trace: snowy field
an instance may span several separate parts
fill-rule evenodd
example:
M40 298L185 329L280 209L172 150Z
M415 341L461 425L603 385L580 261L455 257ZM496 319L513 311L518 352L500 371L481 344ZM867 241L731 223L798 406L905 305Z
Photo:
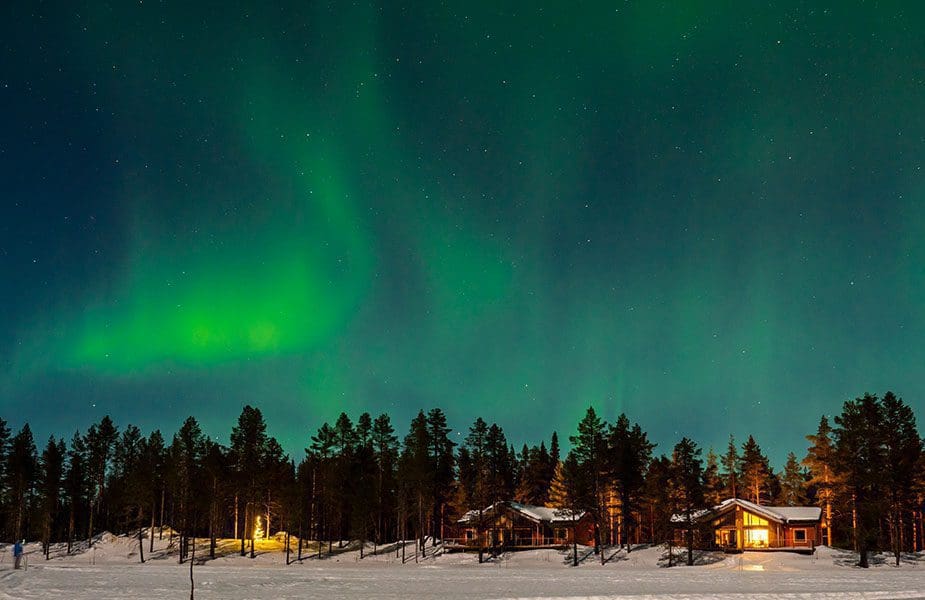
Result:
M707 599L846 599L925 598L925 558L909 556L899 568L884 563L867 570L850 567L851 555L822 548L816 557L774 553L748 553L738 556L704 555L705 564L693 567L662 568L664 552L660 547L616 554L603 567L591 556L577 568L569 567L563 552L547 550L510 554L495 562L479 565L473 555L446 554L404 564L391 553L359 559L358 552L349 550L328 559L305 558L302 563L285 566L283 555L270 541L259 545L256 560L233 555L231 542L222 548L229 555L195 566L196 599L380 599L437 598L441 600L526 599ZM156 599L189 597L189 565L178 565L166 542L159 542L153 558L144 564L137 563L137 542L105 535L95 549L45 561L33 545L27 570L13 571L8 552L0 551L0 599Z

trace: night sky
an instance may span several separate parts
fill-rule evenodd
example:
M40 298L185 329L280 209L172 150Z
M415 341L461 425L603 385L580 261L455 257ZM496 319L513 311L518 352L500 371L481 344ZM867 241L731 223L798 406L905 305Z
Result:
M341 413L390 412L401 435L419 408L443 407L455 428L465 430L477 415L501 424L514 444L570 435L589 404L611 420L624 410L666 451L684 434L721 450L729 436L754 434L779 467L790 449L802 455L822 413L836 413L848 397L893 389L922 415L925 381L925 9L915 2L585 2L537 7L493 2L293 2L282 8L236 2L14 2L0 7L0 277L0 414L16 428L28 419L41 442L51 433L67 436L104 416L172 433L190 413L223 441L244 403L262 408L272 432L297 459L317 426Z

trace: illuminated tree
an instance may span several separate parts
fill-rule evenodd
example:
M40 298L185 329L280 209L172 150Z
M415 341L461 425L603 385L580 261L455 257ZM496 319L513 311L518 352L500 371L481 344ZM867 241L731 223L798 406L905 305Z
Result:
M806 438L811 444L802 463L809 469L810 479L806 484L816 490L816 498L823 509L823 528L826 533L826 543L830 546L834 544L834 536L832 508L839 483L839 477L835 470L836 463L835 450L832 438L832 430L826 417L822 415L816 434L807 435Z
M768 459L762 452L760 447L751 435L743 445L742 451L739 480L741 484L741 494L754 503L759 504L767 503L772 496L771 490L773 475Z

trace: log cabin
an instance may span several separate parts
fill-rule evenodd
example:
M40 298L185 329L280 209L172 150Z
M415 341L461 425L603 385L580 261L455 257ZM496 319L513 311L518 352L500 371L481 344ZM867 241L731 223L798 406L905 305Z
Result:
M481 511L469 510L456 523L457 536L450 543L462 549L477 549L481 540L483 548L499 548L510 550L561 547L571 545L577 536L577 543L581 545L593 545L593 522L589 513L574 513L565 509L528 505L510 501L495 502Z
M738 498L731 498L709 509L699 511L694 517L697 530L695 534L695 545L702 548L722 549L728 551L759 550L782 550L809 552L822 543L821 512L820 507L804 506L763 506ZM675 528L675 541L680 545L685 544L685 520L683 515L674 515L671 520Z

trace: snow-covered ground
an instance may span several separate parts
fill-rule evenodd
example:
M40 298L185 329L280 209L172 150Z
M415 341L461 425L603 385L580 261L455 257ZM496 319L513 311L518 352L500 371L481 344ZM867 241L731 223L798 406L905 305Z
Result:
M360 560L357 550L348 548L334 556L320 560L312 557L286 567L278 541L259 542L255 560L237 555L233 540L221 545L222 557L195 566L196 599L378 599L437 598L441 600L523 599L707 599L846 599L925 598L925 557L909 556L899 568L884 560L867 571L850 566L855 556L821 547L814 557L780 553L711 554L701 556L701 566L664 568L664 548L643 548L630 553L616 552L603 567L592 554L577 568L569 566L568 556L554 549L513 553L480 566L472 554L444 554L415 561L409 544L404 565L393 550ZM137 540L103 535L93 550L82 549L71 556L63 556L63 549L54 547L52 560L44 560L37 545L28 545L28 569L14 572L8 550L0 547L0 599L142 599L187 598L189 593L189 566L176 563L176 555L166 539L157 541L154 554L145 564L138 564ZM206 556L205 546L197 547L197 558Z

